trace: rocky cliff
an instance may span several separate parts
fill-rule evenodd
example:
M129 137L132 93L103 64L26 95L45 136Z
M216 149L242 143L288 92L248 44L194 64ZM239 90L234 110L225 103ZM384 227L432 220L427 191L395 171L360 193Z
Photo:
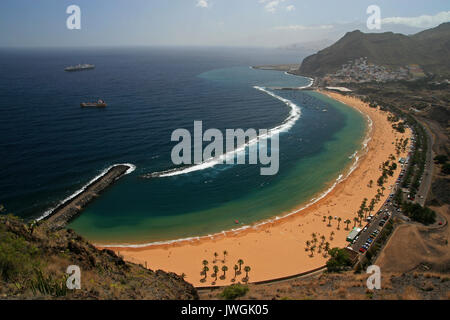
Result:
M160 270L156 271L149 270L141 266L127 262L110 250L99 250L71 230L64 229L53 231L44 224L40 226L33 226L25 223L18 218L2 215L0 219L0 299L159 299L197 299L198 295L194 287L183 280L182 276ZM66 285L67 277L66 270L69 265L79 266L81 273L81 290L69 290Z

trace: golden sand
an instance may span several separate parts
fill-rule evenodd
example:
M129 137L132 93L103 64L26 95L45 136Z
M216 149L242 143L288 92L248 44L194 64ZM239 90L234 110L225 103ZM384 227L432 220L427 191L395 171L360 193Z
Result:
M330 247L347 247L346 237L349 232L344 223L347 219L351 220L349 230L355 225L354 219L363 199L368 198L367 204L376 194L379 187L375 184L381 173L379 167L392 153L396 156L395 139L410 137L410 130L402 135L392 129L392 125L387 119L388 113L375 108L371 108L365 103L355 98L331 92L324 92L329 96L359 110L370 117L372 121L371 139L368 144L366 153L360 160L359 166L344 181L340 183L325 197L311 206L293 215L259 227L247 229L238 233L228 232L224 235L166 245L152 246L141 248L110 248L117 252L127 260L141 263L154 270L160 269L186 275L186 280L196 286L221 286L233 283L234 275L233 268L239 258L244 261L242 268L250 265L249 282L254 282L285 277L305 272L323 266L328 258L324 256L324 250L316 249L312 257L310 251L306 251L306 241L313 241L312 233L316 234L318 248L322 241L330 243ZM381 199L375 207L376 213L388 196L400 172L400 166L384 185L386 189ZM202 260L207 260L209 269L206 280L202 274ZM341 217L342 221L338 230L338 221L333 219L329 227L329 220L323 221L323 216ZM217 265L220 269L216 283L213 275L213 265ZM243 271L234 281L242 283L246 273ZM223 264L228 267L225 278L221 280ZM218 253L217 262L214 256L214 252ZM367 184L373 179L373 187ZM228 253L223 262L225 249Z

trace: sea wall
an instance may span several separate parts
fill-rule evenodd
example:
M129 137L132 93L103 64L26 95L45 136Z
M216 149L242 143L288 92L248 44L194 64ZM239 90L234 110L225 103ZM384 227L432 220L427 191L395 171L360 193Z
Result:
M59 229L63 228L73 219L93 200L100 195L100 193L122 176L130 169L130 166L121 164L113 166L102 175L86 186L83 191L82 191L74 197L56 207L49 216L45 217L44 222L52 229Z

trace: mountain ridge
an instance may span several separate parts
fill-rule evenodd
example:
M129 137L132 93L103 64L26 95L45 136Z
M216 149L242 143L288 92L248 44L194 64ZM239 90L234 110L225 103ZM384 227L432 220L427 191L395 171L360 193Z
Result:
M412 64L420 65L426 72L440 74L450 74L450 63L447 58L450 54L450 22L442 24L435 28L425 30L413 35L405 35L398 33L389 32L381 33L364 33L359 30L348 32L340 39L332 45L304 59L297 73L306 76L323 76L336 71L344 64L351 60L363 57L367 57L368 62L375 64L394 68Z

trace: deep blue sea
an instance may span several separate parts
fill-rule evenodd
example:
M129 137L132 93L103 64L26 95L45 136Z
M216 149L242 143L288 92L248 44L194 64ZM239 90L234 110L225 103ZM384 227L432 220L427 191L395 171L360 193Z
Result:
M171 132L179 127L193 131L194 120L202 120L204 129L215 128L270 129L282 124L292 111L286 103L254 87L296 87L308 85L309 79L274 71L253 70L251 65L299 63L303 57L292 51L264 49L196 48L93 48L89 49L0 49L0 200L7 210L25 218L37 218L113 164L132 163L137 169L121 179L87 207L85 211L69 226L97 243L138 243L169 240L209 234L236 227L236 220L245 225L284 213L309 200L327 188L352 162L352 154L359 149L365 130L365 121L359 113L348 107L313 92L274 90L269 91L298 107L302 114L292 127L280 134L280 170L276 176L260 176L260 165L219 165L187 174L155 179L143 179L141 175L173 169L170 154L175 142L171 142ZM94 70L70 73L64 72L65 66L88 62L97 66ZM100 99L104 99L109 105L104 109L79 108L80 102Z

